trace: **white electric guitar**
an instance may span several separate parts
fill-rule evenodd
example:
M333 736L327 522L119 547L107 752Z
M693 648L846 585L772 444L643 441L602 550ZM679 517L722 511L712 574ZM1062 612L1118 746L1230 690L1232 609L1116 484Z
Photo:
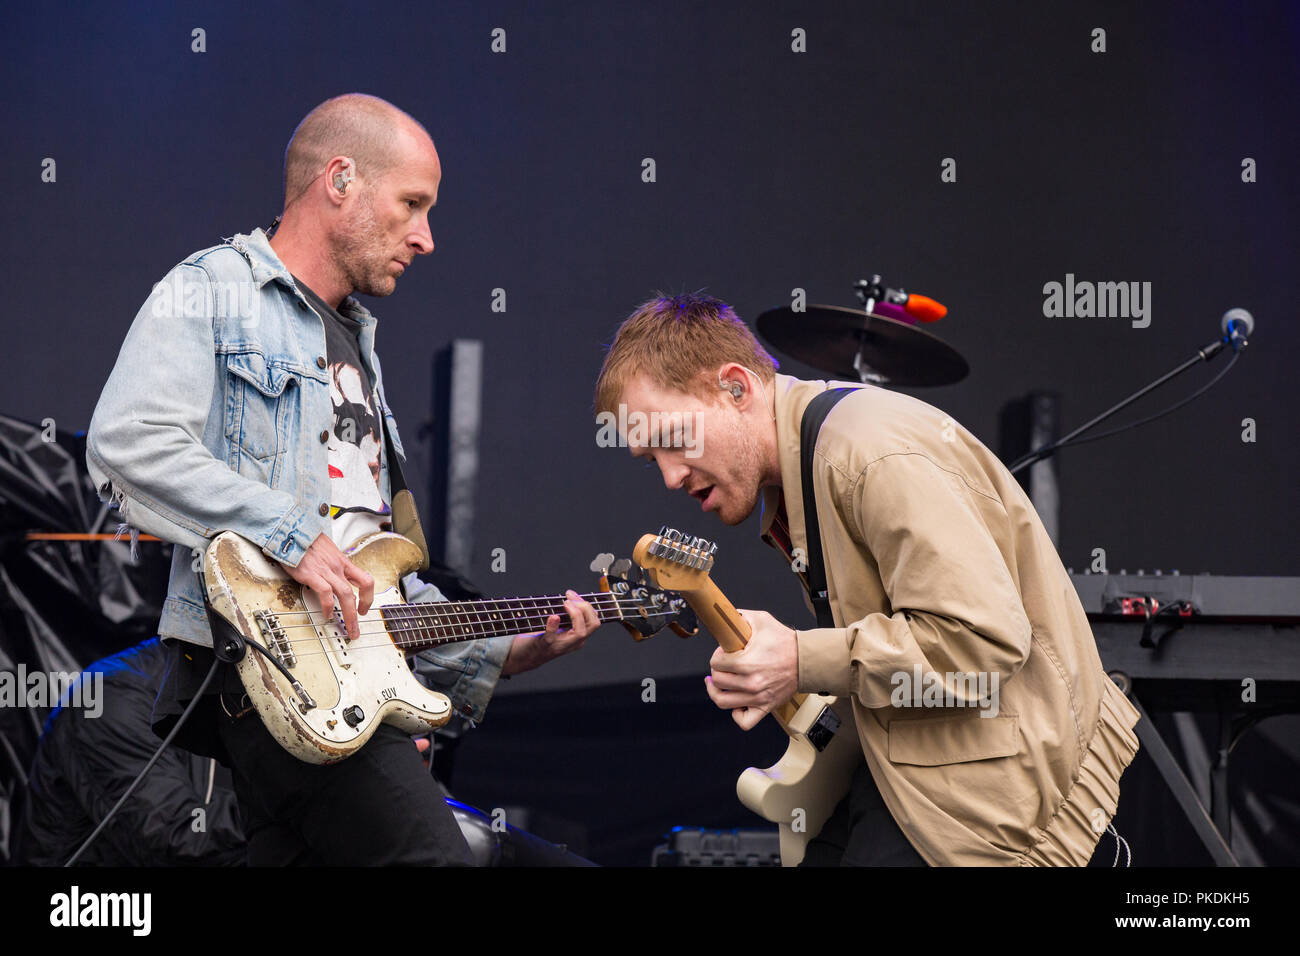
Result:
M849 701L828 696L799 694L771 712L792 739L781 761L766 769L748 768L738 779L737 792L742 804L763 818L779 825L782 864L796 866L803 858L808 841L818 833L850 786L853 775L863 758ZM710 578L717 546L699 538L687 538L674 529L663 528L658 535L643 535L632 554L654 586L681 594L724 650L734 652L743 649L750 636L750 627Z
M384 721L416 735L444 725L452 715L450 699L418 682L405 656L441 644L544 630L550 614L567 620L563 595L468 601L406 603L399 587L401 577L419 568L423 557L417 545L397 533L378 532L365 536L346 552L351 561L374 577L375 590L372 608L358 618L358 638L348 639L340 610L326 617L314 593L296 582L254 544L230 531L216 535L206 550L203 573L211 609L235 630L248 648L236 665L250 702L276 740L295 757L316 764L334 763L357 751ZM619 574L631 566L625 561L592 568L601 571L600 592L583 595L603 622L620 622L640 641L667 627L684 637L696 633L693 614L684 599L629 580ZM240 640L223 632L218 620L213 640L237 647Z

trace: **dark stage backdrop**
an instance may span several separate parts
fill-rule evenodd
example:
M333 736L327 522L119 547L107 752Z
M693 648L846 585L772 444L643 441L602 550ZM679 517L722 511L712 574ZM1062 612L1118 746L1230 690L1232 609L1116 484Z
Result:
M570 3L48 5L6 14L7 226L0 239L11 337L0 382L0 411L84 429L127 327L153 283L189 252L269 222L279 210L282 152L296 121L327 96L356 89L389 98L428 126L443 158L444 182L431 220L437 250L413 265L391 298L374 302L389 394L409 444L431 412L432 355L456 336L484 341L486 381L475 581L492 594L521 594L586 584L597 552L628 554L639 535L666 522L720 541L717 578L739 606L764 606L794 625L808 620L792 576L754 538L756 522L725 529L619 450L597 448L591 411L593 379L617 322L653 291L709 290L750 320L804 288L809 302L853 305L851 282L874 271L951 307L936 331L969 358L971 376L953 387L914 390L995 447L1000 406L1034 388L1060 391L1065 426L1076 425L1210 342L1227 307L1246 306L1260 323L1248 354L1212 393L1155 425L1061 453L1061 557L1080 571L1102 547L1109 567L1298 575L1296 480L1300 421L1293 367L1300 328L1288 299L1297 270L1297 75L1300 5L1292 3L902 3L625 5ZM512 691L699 670L709 653L662 639L636 648L604 633L587 651L510 685ZM1075 279L1150 283L1150 319L1045 317L1044 286ZM1133 415L1160 409L1214 374L1222 357L1139 406ZM505 572L490 571L494 548L505 549ZM506 312L493 312L494 290L504 289ZM55 182L41 179L46 158L55 160ZM644 159L655 161L655 182L643 182ZM791 360L785 372L822 377Z
M796 627L809 621L792 575L755 538L756 521L724 529L619 450L597 448L591 407L594 376L617 323L652 292L708 289L749 319L805 290L808 302L853 305L851 282L872 273L945 302L951 313L934 329L971 362L965 382L912 393L946 410L994 448L1001 406L1035 388L1061 392L1065 427L1076 425L1211 342L1228 307L1251 309L1260 326L1239 366L1207 396L1154 425L1061 453L1061 557L1080 571L1102 547L1109 569L1300 575L1297 545L1297 316L1288 301L1297 272L1297 85L1300 8L1296 3L658 3L45 4L5 11L6 226L0 239L9 335L0 378L0 412L84 429L129 323L155 281L189 252L269 222L279 210L282 151L298 119L326 97L355 89L390 99L427 125L441 153L445 180L431 221L437 251L416 263L376 311L388 393L410 447L431 414L433 354L455 337L484 341L486 387L474 581L493 595L587 586L596 553L629 554L639 535L666 522L720 542L716 578L739 607L764 607ZM606 628L580 653L502 687L503 694L605 683L639 694L641 678L703 673L711 645L662 637L638 647ZM1130 281L1150 290L1146 320L1047 316L1045 283ZM1209 379L1222 357L1139 406L1132 417L1157 410ZM422 490L431 466L425 450L412 481ZM490 570L496 548L505 549L505 571ZM821 377L784 358L783 371Z

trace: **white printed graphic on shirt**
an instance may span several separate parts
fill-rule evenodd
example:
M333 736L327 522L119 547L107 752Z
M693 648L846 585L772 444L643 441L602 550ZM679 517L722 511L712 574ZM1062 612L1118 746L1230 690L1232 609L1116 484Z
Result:
M381 497L378 485L382 444L382 429L370 395L366 392L360 370L348 363L337 362L330 365L331 384L330 391L335 421L327 444L331 493L332 539L343 550L363 535L378 530L391 530L391 510Z

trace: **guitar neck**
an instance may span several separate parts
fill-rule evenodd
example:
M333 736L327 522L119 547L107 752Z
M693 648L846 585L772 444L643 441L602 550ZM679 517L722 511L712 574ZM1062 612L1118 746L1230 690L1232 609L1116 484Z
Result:
M558 614L564 622L570 617L564 606L565 595L540 596L448 602L428 602L385 605L379 610L396 645L411 653L431 647L470 640L543 631L549 616ZM602 624L622 620L623 615L617 600L610 591L580 595L593 606Z
M751 632L750 627L710 577L705 577L700 585L691 591L679 591L695 611L698 617L722 648L728 652L735 652L743 649L748 642Z
M690 591L681 591L682 595L695 611L698 617L724 650L730 653L743 650L751 635L751 628L710 577L705 577L702 584ZM791 700L773 709L772 714L783 727L787 726L807 695L797 694Z

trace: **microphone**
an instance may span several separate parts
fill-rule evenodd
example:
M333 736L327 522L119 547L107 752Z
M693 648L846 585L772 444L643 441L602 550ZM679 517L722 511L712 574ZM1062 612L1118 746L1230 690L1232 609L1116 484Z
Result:
M882 284L880 275L873 275L871 280L858 280L855 287L858 296L870 313L879 303L893 306L905 313L914 320L924 323L934 322L948 314L946 306L929 297L917 294L908 294L904 290L887 288ZM883 311L878 313L886 315L891 318L902 318L887 311Z
M932 322L942 318L947 314L947 307L931 298L916 294L904 295L904 300L901 304L906 312L922 322Z
M1221 319L1221 329L1235 352L1248 344L1248 338L1253 332L1255 325L1253 317L1247 310L1240 308L1234 308L1227 311Z
M916 325L918 320L907 312L903 307L887 302L877 302L872 311L879 316L912 325Z

